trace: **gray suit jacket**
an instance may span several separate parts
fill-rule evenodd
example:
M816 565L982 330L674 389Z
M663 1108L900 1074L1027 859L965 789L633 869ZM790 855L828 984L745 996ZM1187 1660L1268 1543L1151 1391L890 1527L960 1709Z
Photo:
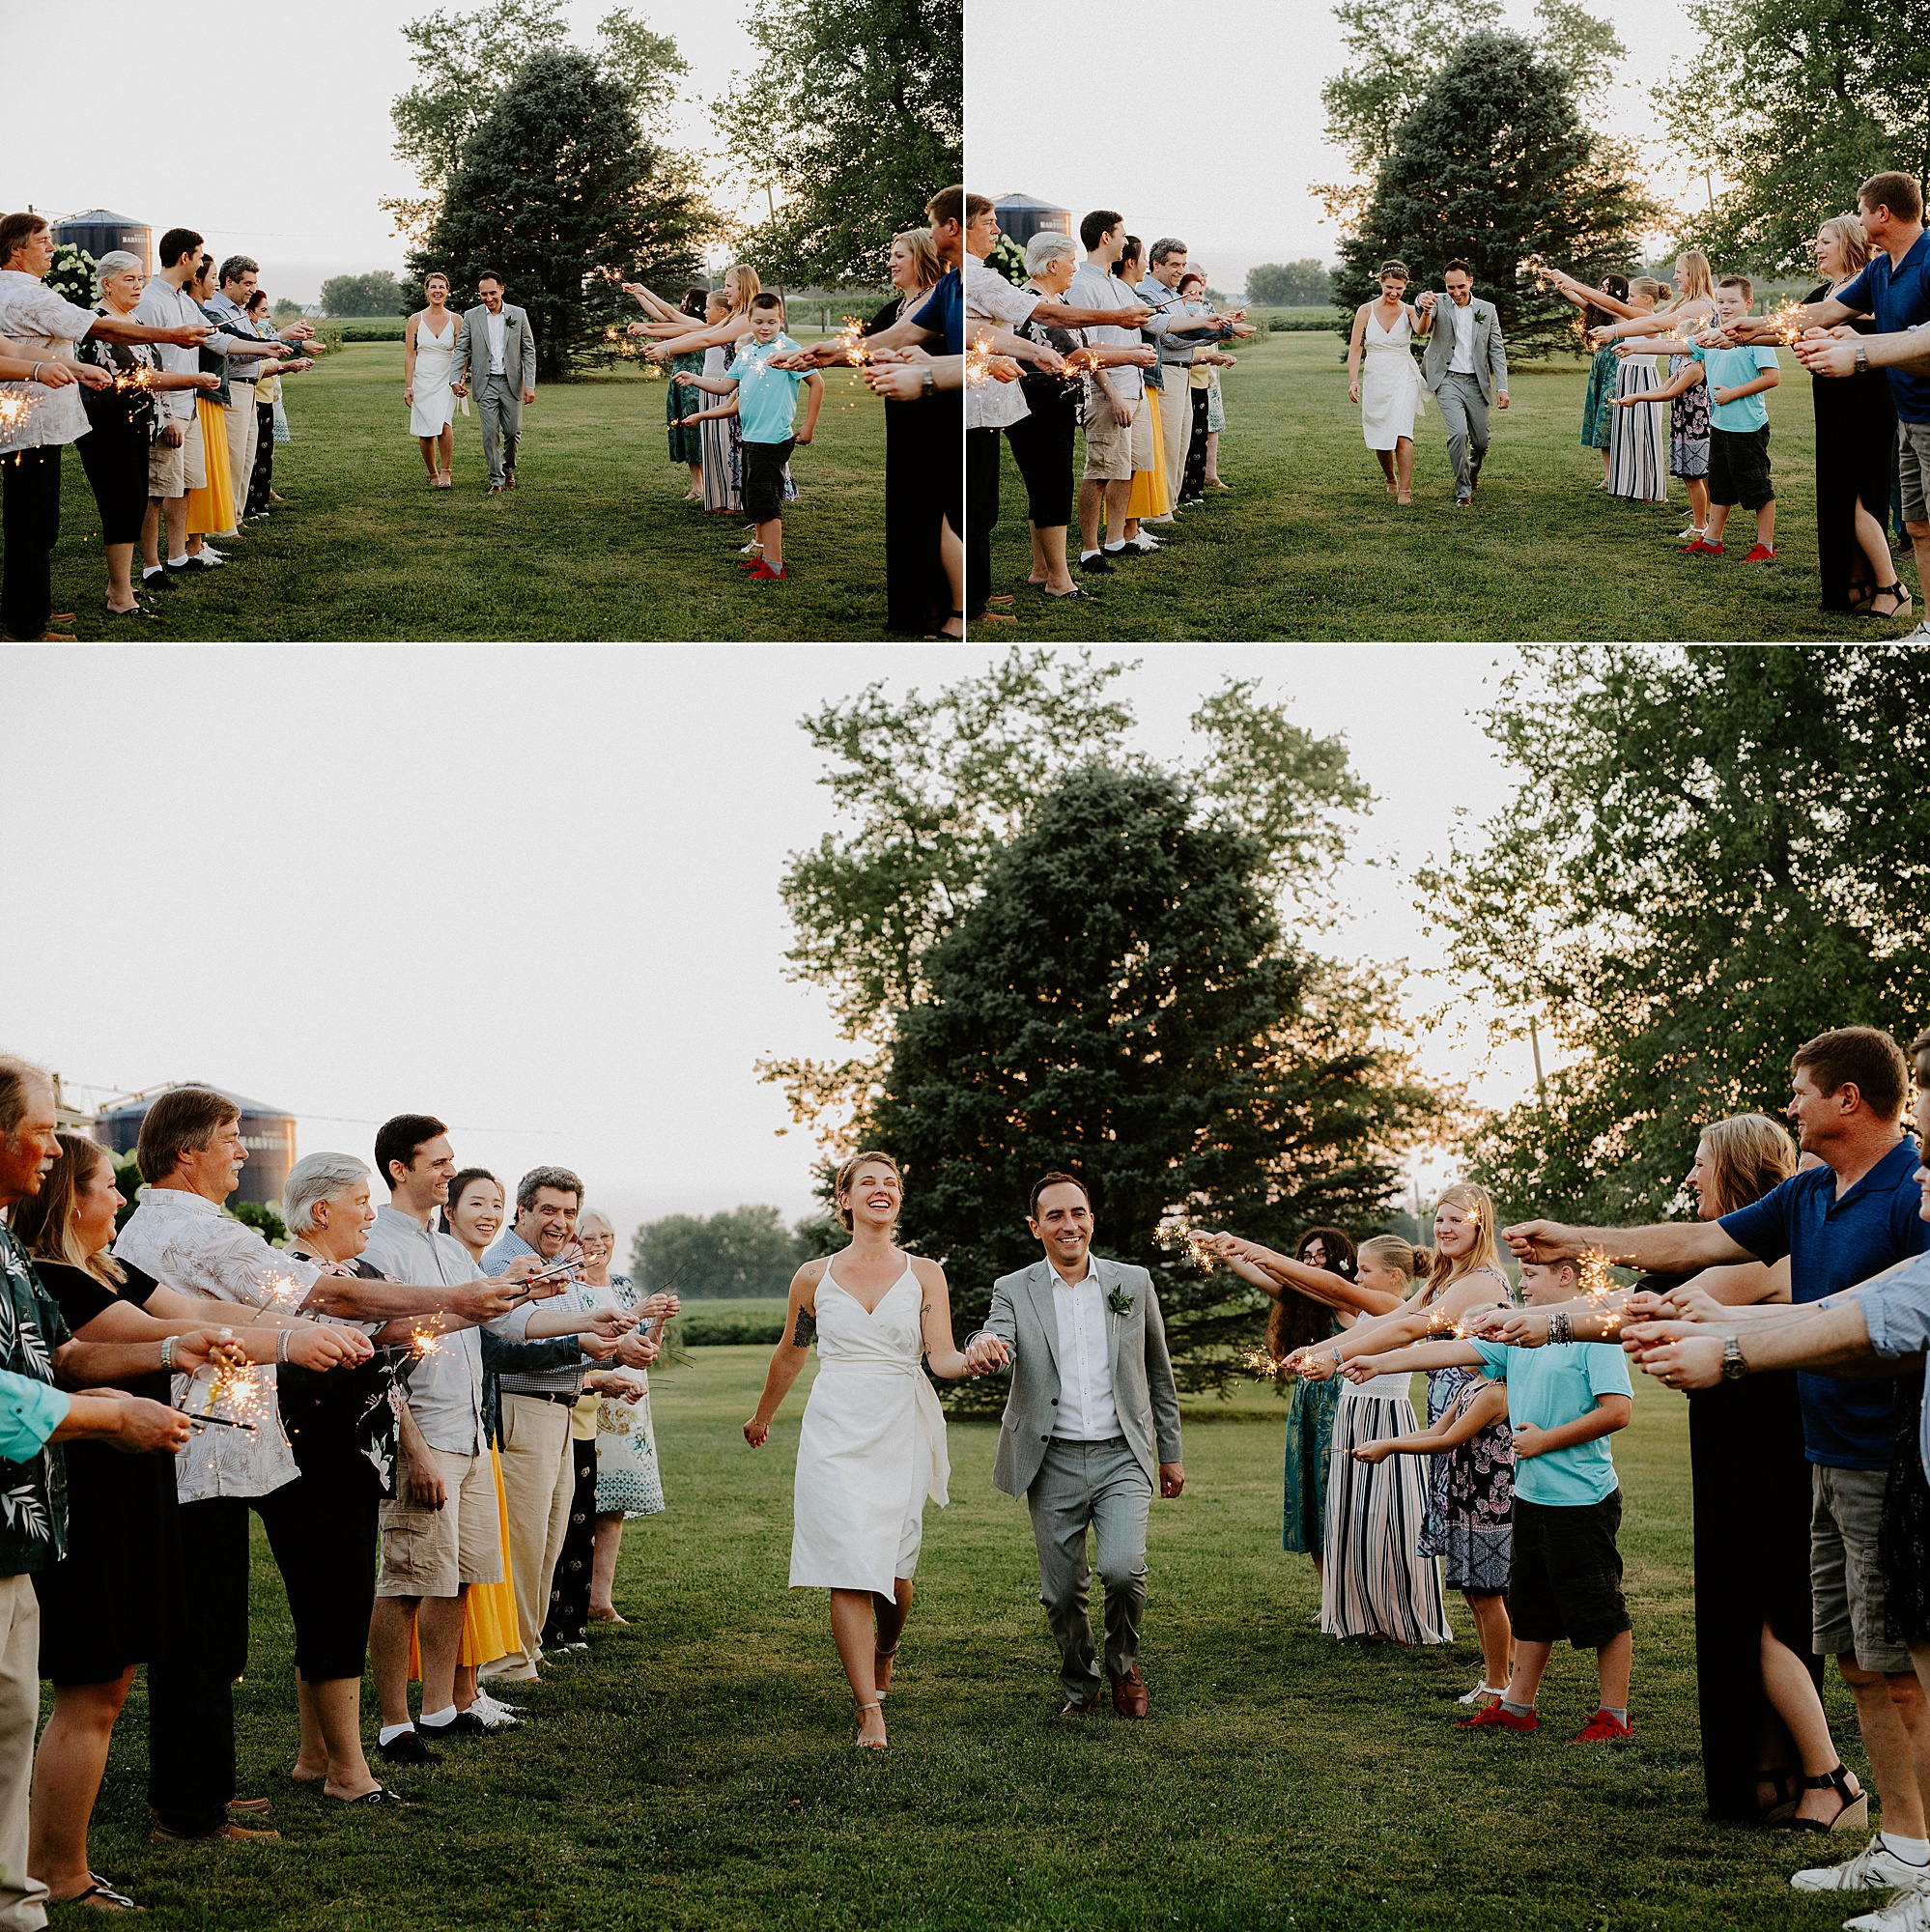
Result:
M1013 1496L1024 1495L1036 1476L1054 1427L1059 1394L1058 1329L1051 1264L1042 1258L1028 1268L997 1280L985 1329L1016 1349L1012 1386L1003 1417L993 1477L995 1487ZM1108 1362L1122 1435L1156 1491L1158 1463L1181 1461L1180 1412L1156 1295L1147 1270L1096 1256L1092 1259L1103 1295L1121 1290L1131 1295L1131 1307L1122 1315L1106 1309Z
M1476 296L1469 302L1476 314L1471 356L1484 400L1491 404L1495 392L1507 390L1508 377L1502 334L1494 305ZM1433 326L1427 341L1422 363L1424 381L1430 392L1437 392L1448 372L1455 351L1455 331L1451 316L1453 299L1442 294L1433 305Z
M521 391L536 387L536 346L525 311L505 301L501 307L505 323L503 355L504 380L517 398L517 412L520 418ZM473 362L478 378L490 373L489 310L479 303L463 314L458 332L450 374L451 384L464 383L466 369Z

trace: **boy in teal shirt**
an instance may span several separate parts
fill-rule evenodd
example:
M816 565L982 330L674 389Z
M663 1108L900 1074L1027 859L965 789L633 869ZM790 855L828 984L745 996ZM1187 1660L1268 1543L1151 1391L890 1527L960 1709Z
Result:
M802 347L783 332L781 300L766 291L752 298L749 308L750 340L740 345L730 368L719 379L681 375L678 379L716 394L735 394L731 406L695 412L687 422L739 415L743 452L742 493L745 511L752 519L761 553L750 582L786 581L781 526L785 468L795 447L811 441L822 400L823 379L814 371L805 374L784 366L785 358L803 355ZM804 428L794 434L796 396L801 384L809 389L810 399Z
M1775 507L1769 451L1768 414L1762 394L1779 384L1779 367L1774 347L1695 346L1682 369L1663 385L1613 399L1622 407L1668 402L1699 382L1708 382L1711 398L1711 440L1709 466L1710 518L1704 532L1683 548L1682 554L1722 554L1722 534L1731 508L1739 503L1755 514L1756 540L1745 562L1774 561ZM1715 292L1719 327L1746 318L1753 300L1752 284L1747 276L1733 274L1720 279ZM1667 341L1646 339L1626 345L1632 353L1669 349Z
M1426 1344L1349 1363L1348 1378L1458 1365L1480 1367L1489 1378L1505 1380L1516 1461L1512 1568L1507 1600L1516 1641L1516 1665L1504 1695L1461 1727L1531 1732L1540 1728L1534 1703L1556 1640L1598 1652L1599 1705L1576 1742L1628 1738L1632 1627L1621 1586L1622 1563L1616 1542L1623 1505L1607 1436L1627 1426L1632 1413L1632 1385L1626 1354L1617 1344L1567 1342L1525 1348L1475 1339ZM1522 1264L1520 1291L1531 1306L1568 1302L1580 1293L1577 1264ZM1479 1326L1479 1312L1470 1312L1462 1325Z

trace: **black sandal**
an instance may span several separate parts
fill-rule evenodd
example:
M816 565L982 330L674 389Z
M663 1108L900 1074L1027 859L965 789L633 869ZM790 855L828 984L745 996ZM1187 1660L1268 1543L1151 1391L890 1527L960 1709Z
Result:
M1887 586L1881 586L1872 591L1869 602L1852 613L1857 617L1887 621L1908 614L1914 606L1914 597L1899 580ZM1889 598L1893 600L1892 609L1887 611L1877 611L1874 602L1879 598Z
M946 641L962 642L967 640L963 634L956 638L952 638L942 632L924 634L924 641ZM964 622L967 614L962 611L953 609L947 613L948 620L954 618Z
M93 1882L83 1890L59 1900L47 1900L48 1905L59 1906L81 1903L98 1897L108 1907L116 1910L136 1911L141 1909L131 1897L115 1889L95 1874L89 1873Z
M1831 1773L1818 1776L1805 1776L1801 1780L1805 1789L1818 1790L1833 1787L1840 1800L1837 1812L1827 1822L1792 1816L1779 1828L1796 1833L1824 1834L1838 1831L1862 1831L1868 1823L1868 1794L1859 1788L1853 1792L1849 1783L1850 1774L1839 1762Z
M1774 1767L1757 1771L1756 1779L1758 1786L1768 1785L1776 1793L1774 1802L1766 1806L1759 1804L1760 1821L1767 1826L1779 1826L1794 1814L1801 1797L1802 1781L1800 1776L1787 1767Z
M405 1806L409 1802L387 1787L378 1784L373 1790L355 1799L334 1801L346 1805L378 1807L386 1806Z

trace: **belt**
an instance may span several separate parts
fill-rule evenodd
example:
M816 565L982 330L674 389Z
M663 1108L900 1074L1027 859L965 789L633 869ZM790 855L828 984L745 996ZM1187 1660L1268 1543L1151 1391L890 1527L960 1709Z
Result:
M229 378L231 384L238 384L254 385L260 378L254 377L247 377L231 374Z
M517 1390L505 1388L501 1392L506 1396L510 1396L572 1406L581 1399L581 1392Z

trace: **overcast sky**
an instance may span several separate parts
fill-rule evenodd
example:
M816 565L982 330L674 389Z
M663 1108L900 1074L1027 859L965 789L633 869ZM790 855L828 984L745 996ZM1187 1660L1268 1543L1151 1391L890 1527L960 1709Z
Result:
M783 978L788 932L776 889L785 857L835 823L799 716L875 678L928 688L984 668L992 653L972 647L291 648L11 649L0 656L0 703L11 744L0 768L0 823L28 827L42 862L14 867L16 930L0 952L0 1046L50 1064L87 1102L167 1080L202 1079L297 1114L300 1151L368 1151L375 1122L395 1111L430 1110L454 1123L459 1154L513 1177L541 1160L574 1165L621 1220L770 1200L793 1216L810 1208L810 1146L752 1069L758 1057L838 1052L821 996ZM1227 674L1259 675L1309 728L1346 732L1357 768L1381 796L1346 880L1351 918L1325 945L1354 957L1430 961L1405 875L1439 844L1453 810L1492 811L1507 782L1471 716L1492 691L1499 652L1470 647L1149 647L1127 684L1146 749L1170 756L1187 748L1186 716ZM1479 1017L1469 1040L1423 1039L1424 1062L1439 1073L1478 1072L1488 1044ZM1521 1050L1497 1055L1486 1090L1505 1098L1526 1078Z
M275 296L312 301L328 274L403 268L405 247L376 205L381 196L414 192L412 175L392 157L391 101L418 80L400 26L438 10L433 0L327 0L321 8L256 8L244 26L220 16L169 15L145 0L90 0L64 25L43 29L72 43L47 70L59 84L10 88L0 125L0 201L63 215L102 206L161 231L179 224L200 230L217 256L243 251L263 262L263 284ZM715 151L707 104L756 64L755 50L742 27L745 0L665 0L631 8L674 41L692 68L668 135L674 146ZM614 0L572 0L566 11L577 42L587 48ZM164 104L150 92L157 73L188 84L198 73L203 86ZM107 111L99 87L113 73L128 83L119 111ZM0 0L0 20L21 11L20 0ZM477 0L449 0L448 12L473 13ZM210 64L195 68L189 48L203 43ZM742 203L718 176L721 201Z
M1082 213L1094 207L1118 208L1145 239L1170 233L1186 240L1221 289L1237 293L1253 264L1316 256L1332 263L1338 240L1307 185L1348 178L1344 157L1323 139L1322 83L1346 63L1339 28L1322 0L1217 0L1191 18L1163 0L1111 0L1091 18L1104 28L1079 38L1071 57L1042 66L1033 0L967 0L967 153L972 186L994 197L1018 190ZM1668 155L1654 138L1657 119L1648 93L1692 38L1679 7L1660 0L1589 0L1590 10L1612 20L1631 55L1602 121L1641 141L1659 182L1677 196L1685 191L1687 157ZM1532 0L1507 0L1508 24L1533 31ZM1072 45L1060 35L1052 43L1064 55Z

